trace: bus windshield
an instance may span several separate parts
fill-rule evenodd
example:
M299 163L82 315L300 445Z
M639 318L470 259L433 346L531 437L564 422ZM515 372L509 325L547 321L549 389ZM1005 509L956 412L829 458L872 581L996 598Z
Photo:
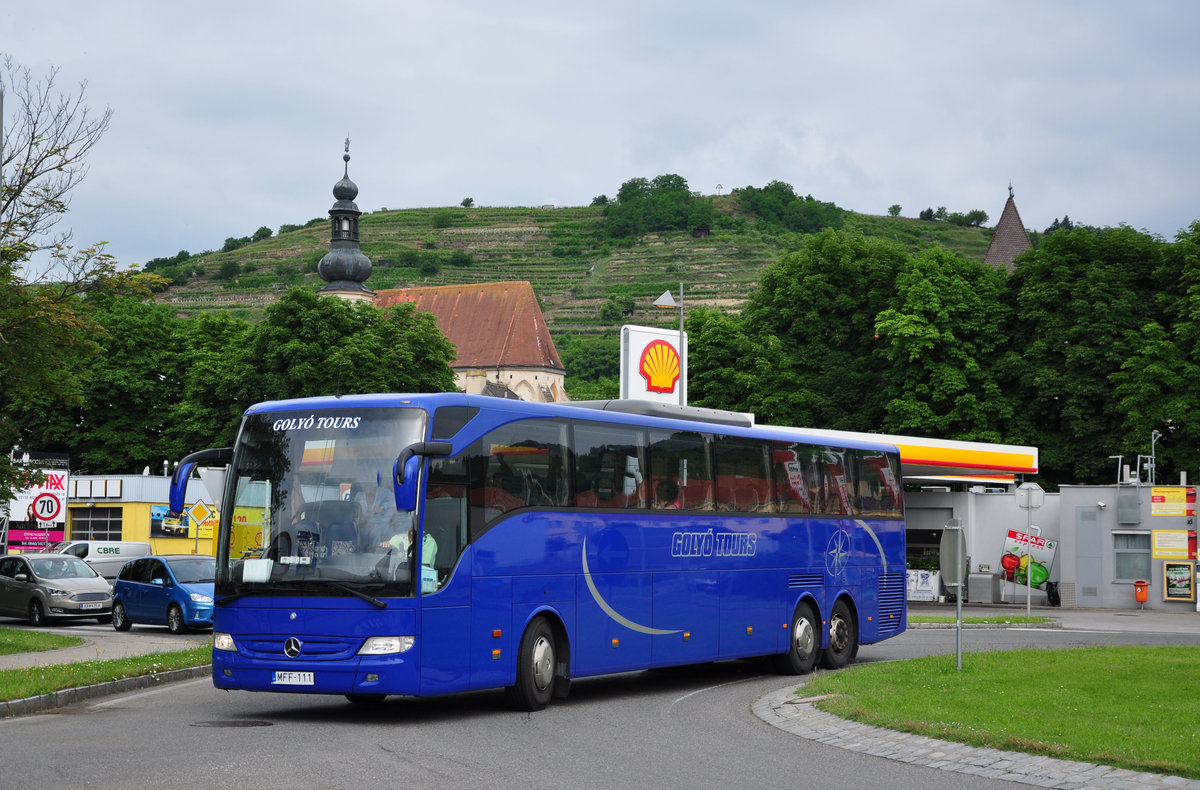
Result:
M218 596L277 593L282 594L405 596L413 594L410 578L412 512L396 510L392 468L400 450L424 437L427 414L422 409L360 408L257 412L246 415L236 444L220 522L216 588Z

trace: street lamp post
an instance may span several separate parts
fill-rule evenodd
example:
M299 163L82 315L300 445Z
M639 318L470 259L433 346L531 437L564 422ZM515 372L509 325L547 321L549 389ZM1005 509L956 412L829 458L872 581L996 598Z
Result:
M679 300L677 305L668 289L653 304L656 308L665 309L673 309L678 306L679 312L679 382L677 386L680 406L686 406L687 356L687 343L684 331L684 313L683 282L679 284Z
M1161 433L1156 429L1151 432L1151 447L1149 475L1149 482L1151 486L1155 484L1156 463L1155 450L1155 445L1158 439L1162 437Z

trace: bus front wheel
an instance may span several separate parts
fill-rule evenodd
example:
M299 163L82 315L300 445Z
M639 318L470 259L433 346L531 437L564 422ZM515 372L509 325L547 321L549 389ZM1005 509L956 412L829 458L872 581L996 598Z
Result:
M820 656L820 645L821 637L819 623L810 604L803 602L797 605L791 624L788 652L776 656L776 669L782 674L807 674L813 670Z
M844 600L839 600L835 603L829 622L829 643L823 654L822 666L829 669L839 669L847 665L857 653L857 628L852 612Z
M544 709L554 694L556 649L553 631L544 617L538 617L533 620L523 634L518 651L516 680L515 684L505 688L509 703L515 710L532 711Z

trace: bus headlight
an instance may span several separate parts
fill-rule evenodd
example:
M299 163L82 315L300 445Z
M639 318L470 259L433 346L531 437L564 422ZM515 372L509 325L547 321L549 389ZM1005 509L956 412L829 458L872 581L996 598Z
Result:
M236 652L237 648L231 635L223 632L214 632L213 639L213 649L230 652Z
M403 653L411 649L416 641L414 636L375 636L366 639L363 645L358 652L359 655L383 655Z

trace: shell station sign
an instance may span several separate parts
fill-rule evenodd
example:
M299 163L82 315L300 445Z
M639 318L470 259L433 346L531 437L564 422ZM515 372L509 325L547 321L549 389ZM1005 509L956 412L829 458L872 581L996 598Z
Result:
M620 398L686 405L687 368L686 364L687 332L683 333L681 342L680 332L636 325L624 325L621 331Z

